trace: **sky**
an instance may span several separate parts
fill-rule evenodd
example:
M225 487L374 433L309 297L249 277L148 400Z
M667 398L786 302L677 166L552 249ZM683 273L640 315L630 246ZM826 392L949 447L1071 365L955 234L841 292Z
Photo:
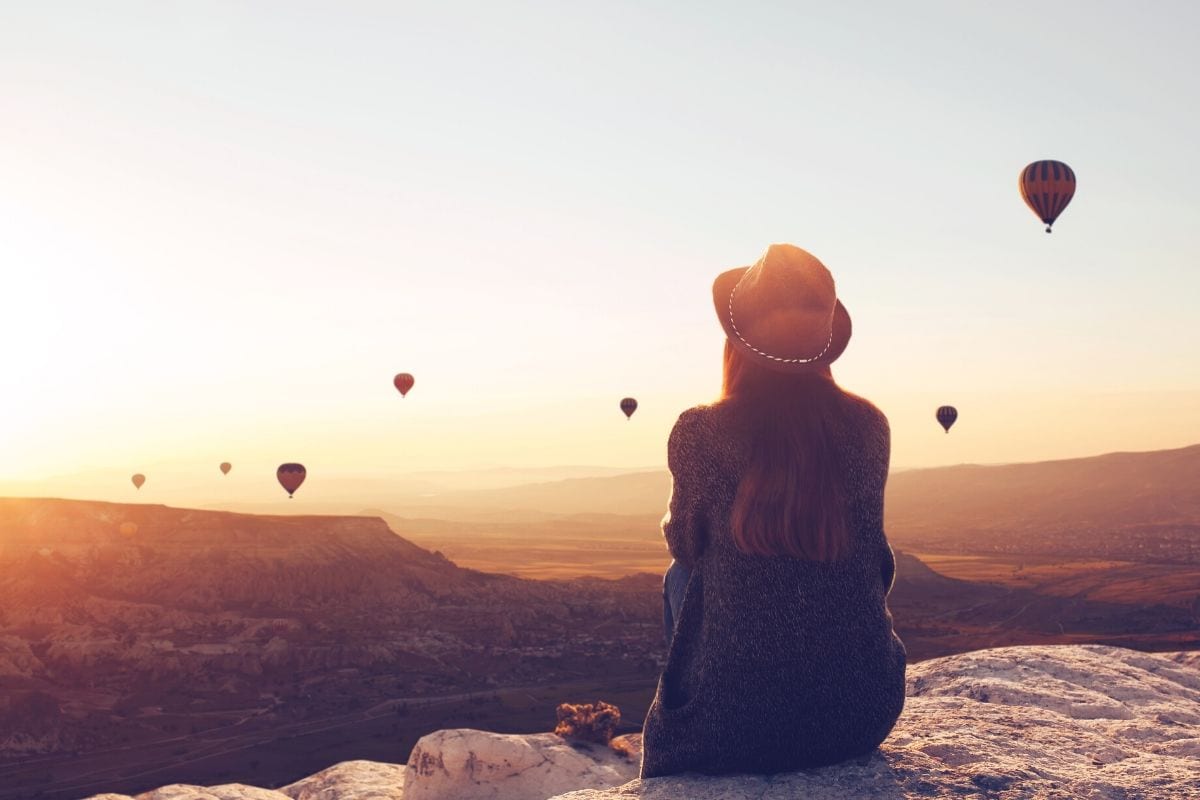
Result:
M667 435L679 411L717 396L723 335L711 305L711 281L720 271L754 262L770 242L792 241L830 267L855 333L833 373L842 386L875 402L892 421L894 468L1024 461L1181 446L1200 442L1199 185L1198 6L1191 3L712 3L23 2L0 0L0 492L80 473L114 475L110 499L130 499L129 473L205 469L225 460L268 475L280 461L303 461L313 476L573 464L662 466ZM1050 236L1018 197L1017 176L1026 163L1050 157L1072 165L1079 191ZM961 417L949 436L933 420L938 405L956 404ZM390 382L400 370L416 375L416 387L402 400ZM617 407L625 395L641 403L629 422Z

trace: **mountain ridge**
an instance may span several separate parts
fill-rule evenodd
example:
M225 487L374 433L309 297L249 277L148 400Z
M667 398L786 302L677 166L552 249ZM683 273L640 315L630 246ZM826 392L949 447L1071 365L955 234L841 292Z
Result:
M963 464L894 471L889 477L885 507L888 524L919 524L922 513L990 516L1012 523L1035 511L1054 520L1114 522L1134 517L1139 524L1147 521L1144 504L1162 497L1160 507L1152 509L1159 522L1200 521L1200 496L1190 489L1200 483L1200 443L1172 449L1144 451L1120 451L1076 458L1005 464ZM397 516L431 516L422 510L438 506L548 514L583 513L660 514L665 513L670 484L669 472L663 470L632 473L613 477L591 477L521 485L516 487L441 494L426 501L378 505ZM957 491L954 504L946 499ZM1146 475L1154 479L1146 486Z

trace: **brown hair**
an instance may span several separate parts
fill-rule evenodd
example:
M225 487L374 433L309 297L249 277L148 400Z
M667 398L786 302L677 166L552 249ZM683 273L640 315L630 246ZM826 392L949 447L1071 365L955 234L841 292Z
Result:
M804 373L782 373L753 363L727 340L725 344L722 403L735 404L751 425L750 461L736 491L731 520L734 543L745 554L782 555L821 561L835 560L847 555L851 547L843 465L835 443L834 428L850 395L836 385L827 367Z

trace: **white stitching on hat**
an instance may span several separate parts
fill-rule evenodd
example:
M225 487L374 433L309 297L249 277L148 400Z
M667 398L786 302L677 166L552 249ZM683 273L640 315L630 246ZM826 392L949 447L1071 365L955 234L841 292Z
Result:
M735 333L741 342L754 353L768 359L784 363L810 363L819 359L826 354L832 344L833 322L831 317L829 338L824 347L818 354L810 358L784 358L771 355L754 347L743 337L734 320L733 307L733 298L741 281L740 279L730 292L729 301L729 315L730 323Z

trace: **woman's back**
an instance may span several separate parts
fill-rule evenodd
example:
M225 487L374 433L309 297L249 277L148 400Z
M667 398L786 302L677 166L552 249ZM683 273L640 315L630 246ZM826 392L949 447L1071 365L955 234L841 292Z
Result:
M894 574L894 560L883 531L882 514L890 444L886 418L867 402L839 391L837 422L830 429L844 487L850 555L831 561L745 553L736 546L731 521L735 498L753 455L757 417L733 399L683 412L672 433L668 452L675 485L664 533L672 553L692 571L665 669L645 724L643 777L692 770L713 773L740 771L770 772L831 763L873 749L892 727L903 705L905 652L894 633L885 600Z

